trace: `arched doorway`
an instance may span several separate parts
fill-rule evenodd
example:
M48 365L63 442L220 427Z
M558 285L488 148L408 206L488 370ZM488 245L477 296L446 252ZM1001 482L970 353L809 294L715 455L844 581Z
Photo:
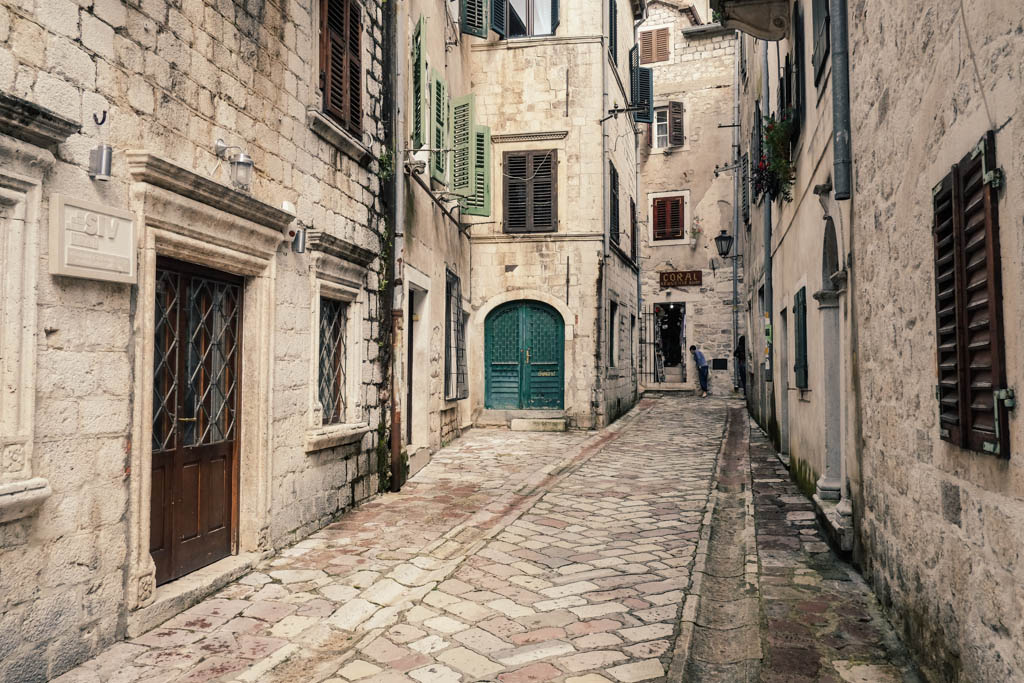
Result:
M488 315L485 322L485 357L486 409L563 409L564 403L564 323L560 314L551 306L535 301L515 301L499 306Z
M841 421L842 409L840 366L841 351L839 298L840 292L835 285L834 276L841 271L834 221L828 216L825 225L822 256L822 289L814 295L819 304L822 328L823 368L824 372L823 383L825 403L825 467L817 483L817 493L822 500L840 500L842 485Z

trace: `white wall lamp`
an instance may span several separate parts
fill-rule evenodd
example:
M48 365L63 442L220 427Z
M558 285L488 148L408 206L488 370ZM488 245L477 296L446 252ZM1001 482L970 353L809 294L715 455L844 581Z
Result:
M89 170L89 175L92 180L107 181L110 179L112 163L112 157L113 149L109 144L101 143L90 151ZM103 111L102 117L98 117L94 112L92 116L97 128L101 128L107 120L107 111Z
M254 163L252 158L237 146L229 146L221 139L217 139L214 148L215 153L219 158L227 160L230 165L230 174L232 183L236 188L247 191L250 185ZM235 154L229 155L230 150L238 150Z

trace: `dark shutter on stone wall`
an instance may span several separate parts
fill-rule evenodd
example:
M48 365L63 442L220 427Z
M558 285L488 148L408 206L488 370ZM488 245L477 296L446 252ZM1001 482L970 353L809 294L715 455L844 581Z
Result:
M608 0L609 4L609 50L613 63L618 64L617 56L618 52L617 31L618 31L617 8L617 0Z
M425 141L426 118L427 114L426 79L423 51L423 44L425 19L421 16L415 27L412 39L412 52L411 56L413 112L412 139L414 150L422 147Z
M685 144L684 125L684 106L682 102L673 101L669 103L669 144L672 146L681 146Z
M506 152L503 157L504 195L504 232L509 233L540 232L552 232L557 230L557 152L553 150L538 150L525 152Z
M653 69L639 66L639 48L635 46L629 51L630 79L630 106L642 108L633 112L633 120L638 123L653 123L654 117L653 99L654 101Z
M638 257L638 231L636 207L635 200L631 198L630 201L630 254L633 261L636 262Z
M1002 174L996 165L994 133L990 131L972 151L965 156L933 190L936 296L938 387L941 438L971 450L1009 457L1008 407L1006 401L1005 343L1002 316L1001 273L997 207L997 191L1002 182Z
M611 241L616 244L620 243L620 215L619 196L619 175L614 165L609 162L609 231Z
M798 138L805 115L805 80L804 51L803 16L799 3L794 3L792 24L794 37L792 47L792 66L790 74L790 84L788 88L791 95L791 107L793 111L794 120L793 139Z
M507 33L507 0L491 0L491 29L495 31L500 37L505 38Z
M806 288L801 288L795 296L793 309L795 325L795 362L794 366L796 387L804 389L808 388L808 362L807 339L806 296Z
M685 216L684 211L684 196L679 196L654 199L652 209L652 231L654 240L682 239L684 235Z
M741 214L743 222L749 230L750 224L749 185L750 178L749 161L748 154L744 153L740 159L741 183Z
M559 0L551 0L552 16L552 34L555 33L560 23L560 11Z
M343 128L356 135L360 135L362 120L362 81L361 48L362 21L360 6L353 0L323 0L321 7L321 83L324 111L338 122Z
M487 4L493 0L461 0L461 32L465 34L471 35L482 38L488 38Z
M812 0L812 13L814 42L812 60L814 82L816 86L820 84L828 58L830 46L830 33L829 0Z

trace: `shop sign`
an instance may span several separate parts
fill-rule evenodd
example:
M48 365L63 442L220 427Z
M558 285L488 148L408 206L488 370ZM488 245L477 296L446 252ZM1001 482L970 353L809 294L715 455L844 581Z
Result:
M659 273L660 287L663 288L677 287L698 286L702 286L702 271L697 270L691 271L665 271Z
M133 215L129 212L54 194L50 202L50 274L116 282L136 283L136 255L137 237Z

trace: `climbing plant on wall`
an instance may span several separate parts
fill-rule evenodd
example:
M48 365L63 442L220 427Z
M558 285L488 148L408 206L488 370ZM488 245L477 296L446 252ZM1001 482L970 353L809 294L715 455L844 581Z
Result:
M791 142L795 128L793 110L785 110L779 119L774 114L763 117L761 154L753 166L751 175L752 191L757 202L764 196L773 201L780 199L786 202L792 202L792 188L795 178L795 166L791 158Z

